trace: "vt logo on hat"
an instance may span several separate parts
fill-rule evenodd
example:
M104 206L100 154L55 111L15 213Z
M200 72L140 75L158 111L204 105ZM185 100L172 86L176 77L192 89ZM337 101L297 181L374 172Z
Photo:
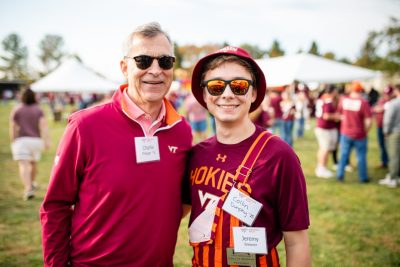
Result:
M237 52L238 48L236 47L231 46L227 46L219 50L219 52L225 52L225 53L230 51Z

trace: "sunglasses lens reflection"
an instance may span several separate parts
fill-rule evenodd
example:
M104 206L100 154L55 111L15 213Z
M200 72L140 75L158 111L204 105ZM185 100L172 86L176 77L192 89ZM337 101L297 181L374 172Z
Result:
M249 88L249 82L245 80L233 80L232 82L231 80L230 86L233 93L237 95L242 95L246 94Z
M226 86L225 81L221 80L212 80L207 83L207 87L210 94L215 96L217 95L221 95L223 92Z
M219 80L211 80L206 82L206 86L208 91L211 95L216 96L222 95L228 83L229 83L232 92L236 95L244 95L247 93L250 86L250 82L246 80L241 79L238 79L229 81Z

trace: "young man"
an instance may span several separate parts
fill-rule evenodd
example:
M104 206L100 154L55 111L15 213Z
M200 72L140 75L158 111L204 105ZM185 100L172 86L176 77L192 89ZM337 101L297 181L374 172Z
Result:
M118 89L110 102L77 112L72 115L58 149L51 176L49 187L40 211L43 235L44 266L173 266L173 255L177 238L177 233L182 215L181 184L185 168L187 153L191 147L192 139L190 126L173 108L165 98L173 79L173 46L168 36L160 27L159 23L149 23L138 28L128 36L124 49L124 57L120 63L121 69L128 82Z
M276 136L253 124L249 117L249 112L255 111L264 99L266 86L264 74L256 63L246 51L240 48L228 46L201 59L194 68L192 80L192 91L197 100L216 118L216 135L200 143L193 148L188 170L190 176L192 208L189 230L191 244L194 248L193 266L225 266L234 265L257 266L280 266L276 247L283 237L285 241L287 266L311 266L308 236L309 218L305 180L297 157L289 145ZM240 168L249 149L253 153L246 159L256 159L253 166L247 169L247 160ZM263 140L264 149L258 150L260 142L253 146L255 140ZM245 203L252 203L259 208L254 210L252 206ZM243 212L250 216L243 219ZM252 218L252 223L245 219ZM242 227L246 224L253 227ZM252 235L247 238L246 233Z
M338 108L338 114L339 112L341 117L340 138L340 157L337 172L337 177L338 181L344 181L345 168L348 162L352 148L355 148L357 156L357 169L360 183L365 183L369 182L367 170L367 143L368 139L367 135L372 123L371 119L372 115L369 103L362 97L362 93L364 90L360 82L355 81L350 85L351 89L350 94L340 100Z

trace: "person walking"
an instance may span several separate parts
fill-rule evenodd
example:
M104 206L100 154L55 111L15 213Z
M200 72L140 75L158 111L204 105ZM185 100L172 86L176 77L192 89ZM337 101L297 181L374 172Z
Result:
M192 91L197 100L215 116L216 124L216 135L194 146L188 167L188 180L190 176L192 209L189 224L189 240L194 249L193 266L225 267L234 265L279 267L279 259L276 247L283 238L286 250L286 266L311 266L311 260L308 236L309 218L305 179L298 158L291 147L281 139L251 121L249 114L258 108L264 98L266 87L265 77L259 66L243 48L228 46L199 60L194 68L192 82Z
M28 200L34 198L35 192L38 188L36 181L37 171L37 164L40 160L43 149L48 149L50 146L50 138L46 118L44 112L37 102L35 94L30 88L23 90L21 97L21 103L12 110L10 116L10 123L9 127L10 131L11 149L13 160L18 161L19 172L20 178L24 186L23 200Z
M152 22L138 27L128 37L124 45L124 56L120 63L121 70L127 80L127 84L121 85L109 102L76 112L70 116L66 130L57 150L47 192L40 210L44 259L45 266L156 266L160 267L173 266L173 256L177 239L177 234L182 216L189 209L184 209L181 191L187 156L192 144L191 128L187 121L175 111L172 105L165 97L171 85L173 78L174 51L171 39L158 23Z

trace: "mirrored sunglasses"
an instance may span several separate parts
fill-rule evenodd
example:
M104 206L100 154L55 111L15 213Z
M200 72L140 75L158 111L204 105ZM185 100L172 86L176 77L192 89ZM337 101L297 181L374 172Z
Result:
M210 95L217 96L222 95L226 88L229 83L229 85L233 94L238 95L244 95L248 92L250 85L253 85L253 81L245 79L221 80L223 79L211 79L213 80L204 81L201 86L205 86Z
M131 57L125 56L125 58L132 59L134 59L137 67L142 70L144 70L148 68L152 65L153 60L156 59L158 63L159 67L165 70L168 70L172 68L175 61L175 58L171 56L166 56L154 57L146 55L138 55L140 56Z

